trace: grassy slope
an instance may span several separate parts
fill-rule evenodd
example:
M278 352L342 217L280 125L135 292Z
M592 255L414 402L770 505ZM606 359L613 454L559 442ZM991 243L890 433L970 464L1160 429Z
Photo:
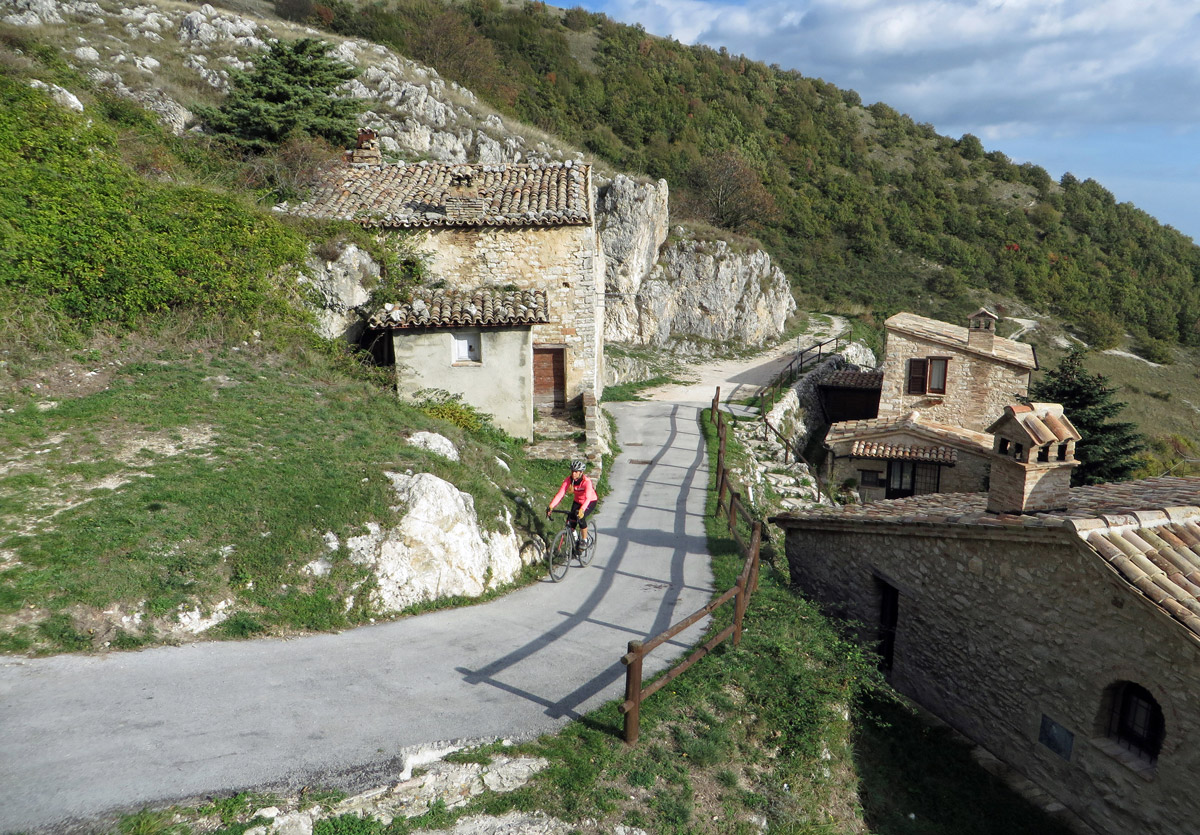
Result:
M179 612L231 600L240 614L220 630L238 636L266 629L337 629L377 616L366 601L370 585L363 570L347 562L346 537L365 533L365 522L393 520L394 495L385 471L425 471L447 479L473 495L483 524L495 527L505 509L527 528L542 524L517 501L527 491L537 494L553 481L552 463L525 460L519 445L494 434L471 434L400 402L385 388L344 375L325 355L304 352L301 346L232 345L201 348L187 342L140 352L128 347L121 366L104 364L110 377L103 389L77 397L63 389L88 373L30 377L28 392L16 391L1 397L0 444L0 544L7 568L0 575L0 614L10 628L0 638L0 646L11 651L80 649L112 643L123 648L162 638ZM455 463L407 444L403 438L421 428L443 433L458 443L463 461ZM302 565L327 553L323 536L332 531L342 544L329 577L315 578L301 572ZM139 625L101 615L116 604L125 615L143 611L147 619ZM500 454L513 463L507 472L496 460Z

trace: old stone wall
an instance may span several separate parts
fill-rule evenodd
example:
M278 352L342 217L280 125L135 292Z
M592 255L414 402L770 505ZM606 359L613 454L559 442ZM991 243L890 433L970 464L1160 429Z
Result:
M431 277L445 281L448 286L467 289L482 286L546 290L548 299L550 323L533 326L533 344L566 347L566 396L572 402L588 389L599 395L603 389L602 331L604 322L603 257L595 230L590 226L560 226L556 227L445 229L429 230L417 247L424 253Z
M986 531L950 525L922 526L806 523L806 530L788 530L786 551L793 582L837 613L864 623L867 639L877 639L883 582L900 592L891 683L1044 788L1099 831L1113 835L1190 835L1200 814L1200 797L1192 785L1200 763L1200 711L1194 698L1200 683L1200 647L1191 634L1131 589L1071 533L1064 531ZM1102 697L1107 686L1129 680L1146 688L1163 709L1167 734L1155 769L1138 771L1107 738ZM1063 757L1038 740L1044 716L1070 733L1070 751Z
M879 410L879 418L902 416L916 409L931 420L983 432L1002 413L1004 406L1016 402L1018 396L1027 394L1031 371L953 347L889 330L883 366L884 377ZM909 358L949 357L945 394L906 395L908 363Z

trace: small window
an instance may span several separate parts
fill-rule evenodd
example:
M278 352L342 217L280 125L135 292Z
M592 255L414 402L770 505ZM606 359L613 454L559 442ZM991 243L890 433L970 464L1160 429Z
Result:
M458 363L482 363L482 358L480 333L455 333L453 337L453 362Z
M1057 449L1057 460L1063 461L1064 460L1068 460L1068 445L1064 443L1059 445Z
M945 394L947 390L947 372L948 360L945 358L930 358L928 361L928 393Z
M1050 450L1049 445L1045 445L1038 448L1037 461L1042 462L1048 462L1050 459Z
M927 370L927 363L925 359L910 359L908 362L908 373L907 394L922 394L926 393Z
M1157 702L1145 688L1135 683L1126 681L1115 684L1105 693L1105 700L1108 704L1106 735L1125 749L1152 763L1156 761L1165 737L1165 729L1163 713Z
M1014 452L1014 458L1019 461L1024 461L1024 449L1023 444L1019 443L1015 443Z
M1009 439L1005 438L1000 438L998 450L1000 454L1008 454L1011 447L1011 443Z
M871 470L859 470L859 482L861 487L881 487L885 486L885 481L882 472Z

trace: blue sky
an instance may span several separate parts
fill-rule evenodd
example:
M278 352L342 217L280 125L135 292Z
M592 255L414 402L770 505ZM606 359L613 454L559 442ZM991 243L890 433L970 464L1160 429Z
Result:
M866 105L879 100L953 138L969 132L979 136L988 150L1000 150L1017 162L1031 161L1046 168L1056 179L1068 170L1080 179L1093 178L1110 190L1119 202L1130 202L1200 243L1200 0L728 0L578 0L578 5L685 43L705 43L858 91Z

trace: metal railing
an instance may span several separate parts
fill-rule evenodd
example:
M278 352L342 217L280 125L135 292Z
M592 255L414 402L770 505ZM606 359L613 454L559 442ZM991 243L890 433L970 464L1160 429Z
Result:
M755 396L761 413L765 416L778 400L783 390L798 378L809 364L821 361L825 354L836 353L839 348L850 342L850 331L845 331L828 339L810 346L798 352L789 363L776 377L772 382L759 389Z
M629 744L635 744L639 735L641 703L732 636L734 647L740 644L743 620L751 595L757 589L762 535L762 522L752 518L741 502L739 492L734 488L724 461L728 421L719 408L720 388L716 389L709 417L717 427L719 441L718 450L718 487L717 516L727 516L730 534L745 557L745 563L734 586L702 608L647 641L631 640L627 646L627 652L620 660L626 667L625 699L618 709L624 716L624 740ZM730 601L734 603L733 622L660 678L645 687L642 683L643 661L650 652ZM749 544L743 541L738 531L738 520L744 521L751 530Z

